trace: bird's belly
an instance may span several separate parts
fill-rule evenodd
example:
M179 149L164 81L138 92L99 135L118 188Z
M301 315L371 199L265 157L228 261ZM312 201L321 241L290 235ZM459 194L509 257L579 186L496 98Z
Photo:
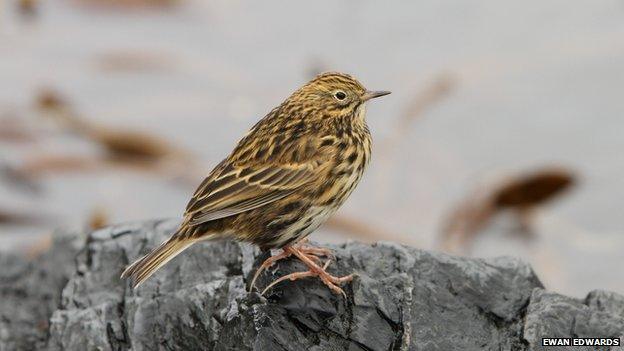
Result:
M264 237L264 247L282 247L304 238L320 227L342 204L346 200L357 184L361 176L361 174L349 174L336 180L331 187L324 191L318 199L306 210L298 215L297 221L289 221L290 217L285 218L277 218L270 222ZM285 220L291 223L287 226L281 227L279 231L275 231L271 230L272 224L276 224L283 223Z
M251 240L254 241L264 249L269 248L279 248L297 241L307 236L323 224L344 202L352 192L362 176L362 168L354 167L354 171L346 173L343 171L341 176L335 178L330 183L329 181L306 192L309 206L302 207L301 212L291 209L290 212L281 214L269 220L262 231L262 235L257 235ZM282 200L285 204L289 204L293 200L287 199ZM297 203L301 204L302 200Z
M362 174L358 172L353 172L353 174L344 177L335 183L336 184L327 191L333 194L330 199L321 205L310 207L303 216L303 220L297 225L289 229L290 233L298 238L304 238L323 224L330 216L336 212L353 191L360 179Z
M314 231L324 223L338 208L322 207L313 207L308 210L304 216L305 220L303 221L304 225L299 228L293 228L294 232L297 236L302 238L308 235ZM308 222L308 224L304 223Z
M287 227L278 232L267 231L266 235L272 237L265 246L270 247L282 247L288 244L290 244L307 236L320 226L334 213L337 208L329 207L325 206L321 207L314 206L309 208L294 222Z
M316 203L322 206L336 207L337 208L341 206L355 189L361 178L363 172L355 170L339 178L329 187L320 194Z

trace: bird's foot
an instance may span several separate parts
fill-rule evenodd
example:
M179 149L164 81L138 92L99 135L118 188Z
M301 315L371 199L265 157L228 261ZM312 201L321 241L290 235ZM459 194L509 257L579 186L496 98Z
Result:
M318 256L331 256L331 250L323 248L314 248L307 246L293 246L284 248L284 254L297 256L309 269L308 271L296 272L281 277L270 284L262 291L262 295L275 285L283 281L288 280L292 281L303 278L314 276L318 276L324 284L330 288L335 294L341 294L346 298L345 291L338 286L352 280L354 276L353 274L341 277L336 277L325 271L331 262L329 258L322 267L319 265L321 261Z
M299 251L311 258L319 261L320 263L320 259L317 257L322 257L333 258L334 256L332 250L325 248L315 247L303 244L301 246L297 248Z
M249 292L252 292L255 286L255 282L261 273L263 271L268 268L272 266L278 261L286 258L291 256L291 253L286 251L287 250L283 250L280 254L267 258L256 271L254 275L249 288Z
M332 292L346 296L343 289L338 286L352 280L355 275L351 274L343 277L336 277L329 274L326 270L330 263L333 256L332 250L324 248L310 246L307 239L304 239L291 246L284 247L281 253L267 258L256 271L250 285L250 293L255 286L255 282L261 273L266 269L272 266L278 261L294 255L305 264L309 267L309 271L296 272L289 274L278 279L273 282L262 291L262 296L272 287L285 280L289 280L293 281L299 279L314 276L318 276L324 284L328 286ZM330 258L323 265L320 257L326 257Z
M296 248L318 264L319 266L322 262L319 257L333 257L333 254L331 250L326 248L320 248L307 245L308 238L301 240L292 246L288 246L283 249L282 252L274 256L267 258L256 271L249 287L249 292L251 292L255 286L255 282L261 273L266 269L271 267L278 261L290 257L294 253L289 249Z

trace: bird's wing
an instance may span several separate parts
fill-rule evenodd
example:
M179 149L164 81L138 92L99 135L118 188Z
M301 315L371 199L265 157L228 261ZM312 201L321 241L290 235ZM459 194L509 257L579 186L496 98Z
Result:
M185 217L190 225L195 225L209 221L230 216L254 209L282 198L291 194L301 186L311 181L314 177L315 164L306 162L286 165L238 166L222 163L215 170L199 187L187 206Z

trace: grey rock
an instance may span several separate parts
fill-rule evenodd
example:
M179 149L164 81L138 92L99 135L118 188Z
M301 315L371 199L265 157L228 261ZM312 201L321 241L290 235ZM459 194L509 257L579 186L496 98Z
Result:
M3 350L233 350L536 350L543 336L622 336L624 298L614 293L595 291L582 301L544 291L542 284L527 264L512 258L481 259L463 258L387 243L369 245L353 242L333 247L336 256L329 269L335 275L358 274L354 281L344 286L347 298L332 294L317 278L280 283L263 296L247 292L249 281L259 263L268 256L251 246L228 241L197 244L173 260L135 291L118 277L125 266L163 241L175 229L176 221L160 221L116 226L91 233L80 251L58 242L48 254L32 263L12 256L0 256L0 261L9 268L0 274L3 300L0 327L0 345ZM305 269L299 261L288 259L279 263L260 276L256 285L261 289L280 276ZM42 289L51 295L44 305L40 303ZM40 279L41 271L55 279ZM25 293L15 293L14 287L20 287ZM54 258L54 267L47 264Z
M595 310L612 313L620 316L624 318L624 296L611 292L599 290L596 290L589 293L585 300L585 304L591 308Z
M624 307L624 297L613 293L599 292L591 292L584 301L545 291L541 289L535 289L532 294L525 319L524 334L525 339L530 343L530 350L553 349L549 347L541 347L541 339L545 337L571 337L594 338L620 337L624 337L624 316L620 313ZM594 346L574 347L575 350L596 350ZM624 350L622 347L613 347L612 350Z
M74 238L63 236L54 241L54 249L33 260L28 260L13 254L0 254L0 351L19 350L31 350L35 348L43 348L46 341L49 327L49 318L59 305L62 289L67 283L74 271L73 258L78 251Z

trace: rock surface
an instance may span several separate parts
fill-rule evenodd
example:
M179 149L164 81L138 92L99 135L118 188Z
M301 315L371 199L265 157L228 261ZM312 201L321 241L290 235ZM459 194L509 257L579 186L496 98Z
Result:
M84 244L76 245L77 240L62 239L46 254L32 262L8 255L1 256L0 287L0 350L290 350L539 350L542 337L560 336L624 337L624 296L597 290L581 300L547 292L528 265L514 258L480 259L461 258L388 243L370 245L351 243L335 247L336 259L329 268L335 274L357 273L358 277L345 287L347 299L334 295L316 279L280 283L263 297L256 293L248 293L246 286L256 267L267 255L250 246L225 241L197 244L172 261L136 290L131 290L127 282L119 280L119 274L129 262L146 253L169 235L178 223L166 221L117 226L91 233ZM261 288L277 277L304 268L296 260L285 260L261 275L256 285Z

